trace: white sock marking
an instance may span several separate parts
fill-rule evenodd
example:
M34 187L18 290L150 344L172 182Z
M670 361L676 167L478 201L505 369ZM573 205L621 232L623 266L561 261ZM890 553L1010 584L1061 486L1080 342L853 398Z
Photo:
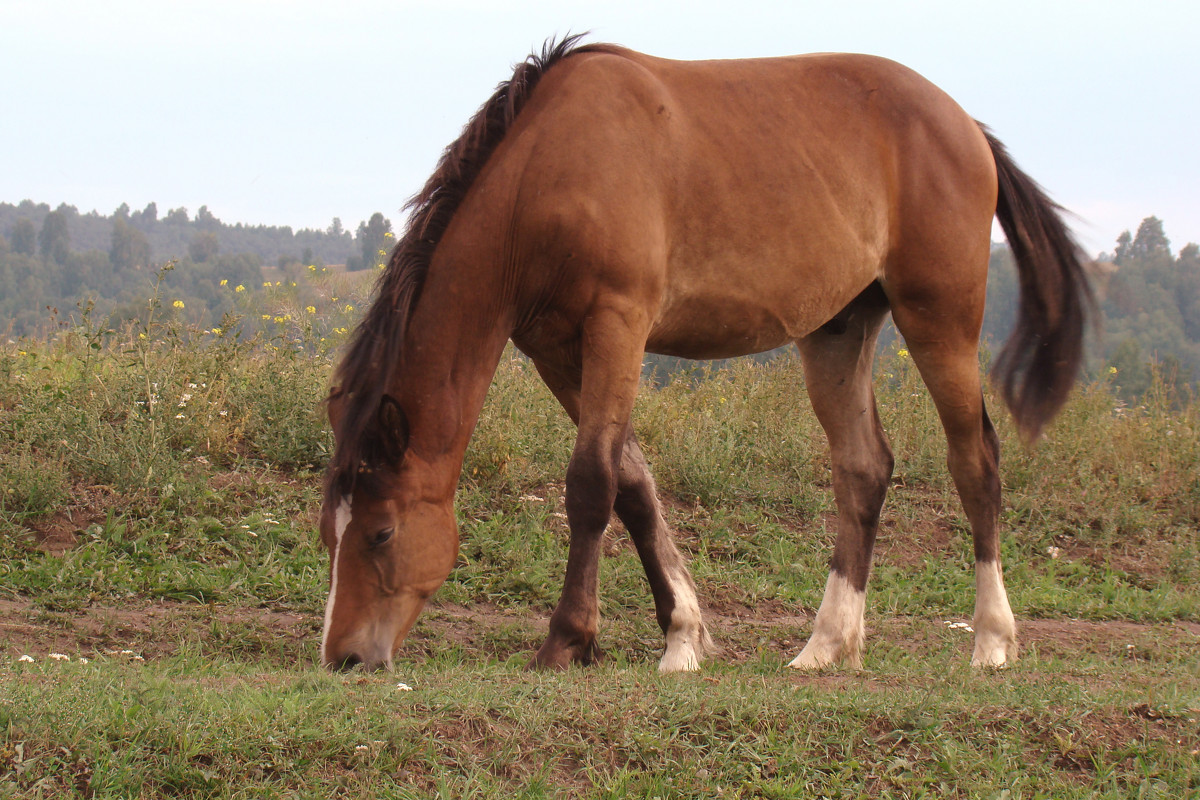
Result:
M827 581L826 589L813 626L813 632L807 644L789 666L798 669L815 669L840 661L856 668L861 666L861 650L865 634L864 625L865 593L853 587L848 579L836 572L831 571Z
M330 589L325 609L323 632L321 646L321 660L323 664L329 663L327 654L328 638L333 614L338 581L338 557L343 536L351 520L351 505L349 497L344 496L335 513L335 522L334 541L331 553L331 578Z
M707 640L696 595L690 580L685 576L678 573L670 573L668 580L675 602L671 615L671 620L666 636L666 650L659 664L659 672L695 671L699 669L700 663Z
M1004 586L1001 565L998 561L976 562L976 603L973 624L976 634L972 666L1002 666L1017 657L1016 625Z

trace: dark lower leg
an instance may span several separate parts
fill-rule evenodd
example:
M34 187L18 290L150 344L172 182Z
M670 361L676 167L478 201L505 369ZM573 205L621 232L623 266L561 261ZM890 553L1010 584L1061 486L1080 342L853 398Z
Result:
M599 619L598 596L598 568L603 538L616 493L615 457L606 459L601 454L576 452L568 469L566 483L566 505L571 537L562 594L550 620L548 636L530 664L537 667L564 668L574 663L589 665L604 656L596 641Z

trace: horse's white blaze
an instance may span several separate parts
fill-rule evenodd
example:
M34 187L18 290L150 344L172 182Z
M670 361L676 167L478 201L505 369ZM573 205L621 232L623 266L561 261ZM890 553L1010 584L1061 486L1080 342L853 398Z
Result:
M659 664L659 672L695 671L699 669L705 643L705 633L696 594L689 579L677 572L670 572L667 577L675 602L671 615L671 620L666 636L666 650Z
M335 518L334 542L331 552L331 576L330 589L325 609L323 630L321 646L321 657L323 663L328 663L328 638L332 620L338 583L338 557L342 540L351 519L351 507L349 497L344 497L335 512Z
M788 666L799 669L811 669L818 668L840 661L854 667L861 666L861 650L865 634L864 627L865 592L854 587L847 578L831 570L822 602L818 610L810 639L802 650Z
M976 603L973 624L976 633L975 646L972 662L972 666L1001 666L1016 658L1017 652L1016 628L1015 621L1005 590L1000 561L990 561L976 562Z

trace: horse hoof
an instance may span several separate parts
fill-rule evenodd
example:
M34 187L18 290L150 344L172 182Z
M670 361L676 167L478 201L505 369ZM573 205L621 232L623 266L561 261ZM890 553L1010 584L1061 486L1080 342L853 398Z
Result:
M576 646L552 644L548 642L544 643L525 668L529 670L553 670L560 671L568 669L573 665L584 666L589 666L604 660L604 653L594 641L586 645Z

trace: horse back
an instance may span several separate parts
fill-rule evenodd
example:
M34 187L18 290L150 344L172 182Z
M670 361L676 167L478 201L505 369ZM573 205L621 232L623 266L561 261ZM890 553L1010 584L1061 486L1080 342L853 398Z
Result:
M765 350L801 337L823 324L873 282L909 268L908 252L964 237L987 244L995 205L995 171L986 142L973 120L936 86L894 61L854 54L817 54L782 58L689 62L664 60L606 45L571 55L546 75L485 171L479 185L504 220L505 266L523 273L508 282L523 287L518 323L557 319L561 329L548 337L566 336L595 303L617 298L649 309L654 321L647 349L692 357L716 357Z

